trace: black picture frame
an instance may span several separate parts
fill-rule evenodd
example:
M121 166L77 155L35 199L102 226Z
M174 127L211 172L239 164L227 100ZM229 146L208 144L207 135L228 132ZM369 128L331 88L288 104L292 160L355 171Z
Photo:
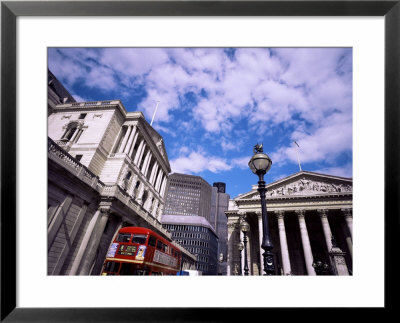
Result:
M385 133L384 174L385 246L385 308L369 308L345 309L350 318L351 310L361 310L370 318L377 318L381 320L392 311L396 311L397 302L394 293L399 285L398 274L394 272L396 266L394 262L398 251L396 239L399 235L399 209L400 153L399 144L400 74L400 0L358 1L276 1L272 0L245 1L99 1L1 1L1 287L1 322L160 322L203 322L238 321L249 315L244 308L156 308L130 308L16 308L17 291L16 262L16 221L17 199L16 166L17 162L16 147L17 126L16 121L16 20L18 16L385 16ZM273 318L285 320L287 308L251 308L254 320L264 315L271 319L271 314L279 313ZM300 314L312 320L314 315L320 319L328 319L337 313L335 308L324 308L324 314L306 311L310 309L290 308ZM373 162L375 152L371 151L371 177L374 177ZM238 292L238 297L246 297L245 286L242 293ZM371 231L371 245L375 242ZM371 267L375 256L371 253Z

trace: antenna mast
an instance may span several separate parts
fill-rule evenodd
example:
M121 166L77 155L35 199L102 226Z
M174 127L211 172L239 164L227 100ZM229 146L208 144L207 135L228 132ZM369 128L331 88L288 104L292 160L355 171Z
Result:
M160 102L161 101L156 101L157 103L153 116L150 124L152 126L154 119L155 116L157 111L158 106Z
M298 143L295 141L294 140L294 144L297 146L296 150L298 162L299 168L301 172L302 170L300 162L298 149L299 147Z

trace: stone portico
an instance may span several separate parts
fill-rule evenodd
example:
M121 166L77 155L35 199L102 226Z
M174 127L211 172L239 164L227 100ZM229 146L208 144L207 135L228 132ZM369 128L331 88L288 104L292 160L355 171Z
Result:
M267 216L269 224L277 275L348 275L352 273L352 179L304 171L302 171L267 185ZM244 260L243 251L240 253L237 247L238 243L243 241L243 233L238 229L243 218L250 224L247 247L249 275L263 275L263 251L261 247L262 233L261 200L255 184L251 191L241 195L230 201L229 209L225 212L228 220L228 275L237 275L243 274Z

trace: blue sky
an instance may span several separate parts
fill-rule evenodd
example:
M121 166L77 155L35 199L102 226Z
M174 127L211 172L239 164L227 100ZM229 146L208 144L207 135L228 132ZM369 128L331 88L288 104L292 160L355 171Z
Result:
M149 123L159 100L158 110L152 126L163 136L172 171L201 176L211 184L221 181L226 183L228 194L233 198L240 194L248 192L258 179L247 166L255 143L263 143L264 150L274 162L264 181L269 183L299 171L294 140L298 143L301 166L303 170L352 178L352 48L50 48L48 52L48 64L50 69L77 101L86 101L120 99L128 111L142 111Z

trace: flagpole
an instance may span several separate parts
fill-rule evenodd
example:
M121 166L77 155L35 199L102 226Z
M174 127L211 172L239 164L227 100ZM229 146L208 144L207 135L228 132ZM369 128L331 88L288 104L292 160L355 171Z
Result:
M298 143L295 141L294 142L296 146L297 146L296 151L298 162L299 168L301 172L302 170L300 162L298 149L299 147Z
M153 115L150 125L152 126L154 119L155 116L157 111L158 105L160 101L157 101L157 104L154 112Z

